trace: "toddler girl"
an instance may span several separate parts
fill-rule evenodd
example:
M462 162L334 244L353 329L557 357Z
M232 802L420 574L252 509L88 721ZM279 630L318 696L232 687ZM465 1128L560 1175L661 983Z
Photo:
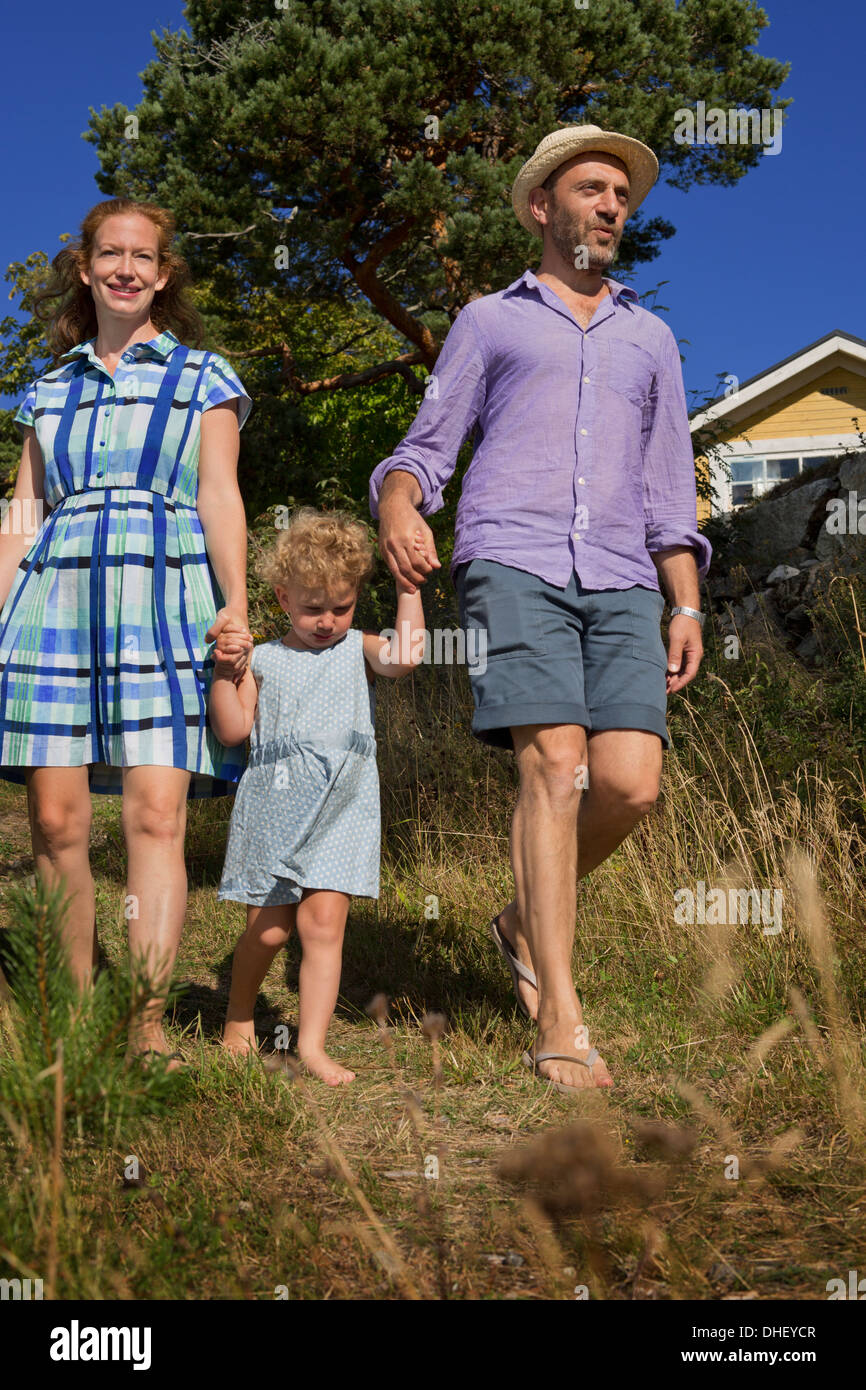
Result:
M399 582L395 638L351 627L360 588L374 568L374 551L365 526L344 513L298 510L257 569L292 622L284 637L256 646L241 681L233 683L237 634L220 635L214 652L215 668L209 699L209 719L217 739L231 747L251 737L249 759L236 793L218 898L247 903L247 928L236 946L223 1042L232 1052L256 1049L253 1013L257 993L274 958L296 925L301 945L298 1054L308 1070L332 1086L353 1081L355 1074L328 1057L324 1043L339 991L343 936L351 895L378 898L380 834L379 790L374 730L375 674L396 678L418 665L424 650L422 597Z

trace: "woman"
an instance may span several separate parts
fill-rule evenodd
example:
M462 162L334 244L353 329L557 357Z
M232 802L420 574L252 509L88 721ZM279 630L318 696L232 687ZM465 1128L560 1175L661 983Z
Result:
M207 728L206 703L214 662L204 648L225 628L247 639L245 512L237 483L238 434L252 404L228 363L216 354L184 345L174 333L199 339L202 322L186 298L187 266L171 249L173 218L160 207L119 198L99 204L84 219L79 243L60 252L36 313L51 320L47 338L59 364L32 385L15 417L25 441L10 514L36 513L36 524L2 528L0 553L0 777L26 784L36 871L50 885L64 878L68 896L64 935L74 977L84 988L97 958L94 887L89 864L90 792L123 795L122 821L128 855L127 910L131 959L143 962L154 994L132 1031L132 1051L167 1053L162 1023L165 996L182 929L188 890L183 852L187 798L231 794L243 770L244 748L224 749ZM246 646L233 639L238 677L246 664Z

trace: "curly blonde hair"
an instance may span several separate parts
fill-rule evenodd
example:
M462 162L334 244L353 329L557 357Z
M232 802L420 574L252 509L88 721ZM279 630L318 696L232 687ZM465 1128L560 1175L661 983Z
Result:
M331 593L345 583L359 590L375 569L375 550L367 526L344 511L320 512L311 507L302 507L292 514L286 528L281 530L275 543L265 551L255 567L260 578L273 587L287 587L292 584Z

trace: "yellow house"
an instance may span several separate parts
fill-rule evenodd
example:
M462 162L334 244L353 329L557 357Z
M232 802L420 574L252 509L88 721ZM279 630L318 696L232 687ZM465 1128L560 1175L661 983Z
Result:
M697 469L709 467L714 505L698 500L698 520L730 512L782 482L862 444L857 431L866 429L866 340L836 329L815 342L745 382L729 378L725 394L691 416L691 432L698 454Z

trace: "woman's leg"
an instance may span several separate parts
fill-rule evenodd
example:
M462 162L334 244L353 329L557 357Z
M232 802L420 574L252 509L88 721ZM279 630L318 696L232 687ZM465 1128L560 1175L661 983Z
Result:
M305 889L297 910L296 924L303 953L299 979L299 1021L298 1054L313 1073L332 1086L354 1080L355 1074L332 1060L325 1051L326 1034L338 997L342 963L342 945L351 896L337 891Z
M49 886L56 886L61 877L65 880L67 908L62 933L74 979L82 990L88 985L97 960L97 946L94 885L89 864L89 845L92 814L87 765L77 768L41 767L26 770L28 805L36 873Z
M239 940L233 956L230 995L223 1035L223 1043L229 1050L244 1053L255 1049L254 1008L259 989L275 956L288 941L297 907L293 904L262 907L247 905L247 928Z
M122 820L128 855L128 879L127 883L130 961L145 966L155 993L134 1027L131 1042L134 1051L167 1051L162 1022L164 1003L183 927L187 896L187 881L184 853L187 796L190 774L187 770L149 765L124 768Z

